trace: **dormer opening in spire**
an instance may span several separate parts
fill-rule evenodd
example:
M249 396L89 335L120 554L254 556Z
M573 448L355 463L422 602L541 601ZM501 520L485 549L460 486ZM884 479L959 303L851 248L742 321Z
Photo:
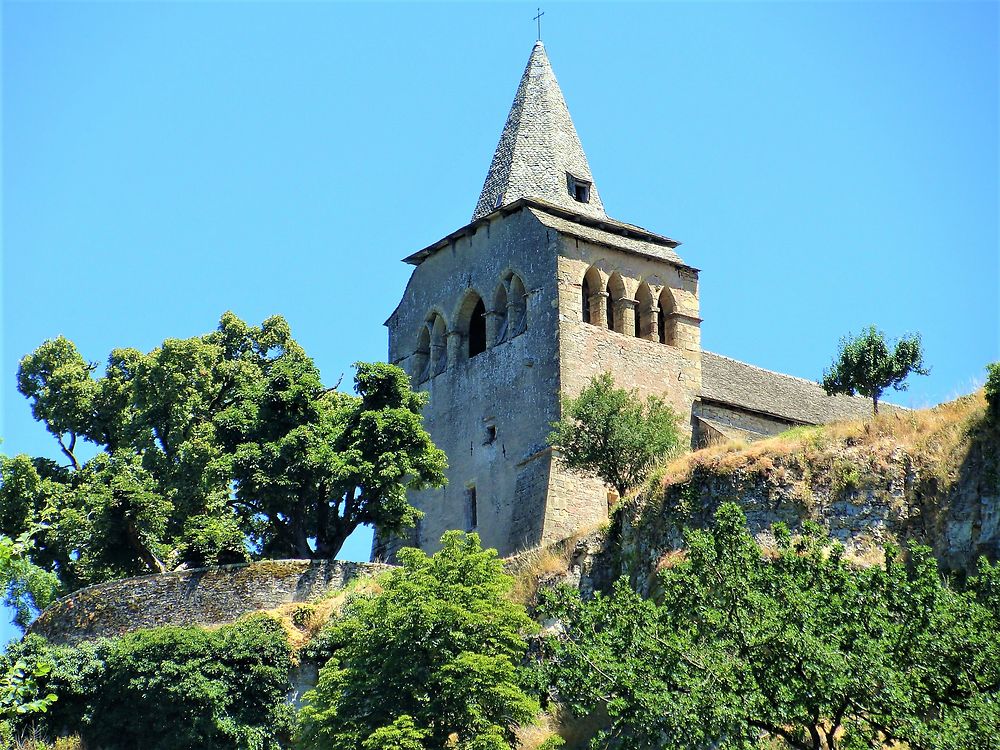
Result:
M596 218L607 218L576 130L542 42L538 40L533 49L518 88L473 216L473 221L521 198L535 198Z
M583 203L589 203L590 199L591 182L567 173L567 180L569 193L576 202Z

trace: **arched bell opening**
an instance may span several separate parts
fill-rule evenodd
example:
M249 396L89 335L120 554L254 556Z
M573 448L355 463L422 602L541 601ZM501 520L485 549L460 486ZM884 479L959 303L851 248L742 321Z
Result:
M431 348L431 331L429 327L429 323L425 323L421 328L417 338L417 343L413 358L413 365L412 374L418 384L426 380L430 377Z
M673 295L669 288L664 288L661 292L659 299L658 323L657 328L658 339L661 343L673 346L677 346L677 327L675 313L676 307Z
M581 286L581 320L586 323L602 327L606 326L606 308L605 303L606 295L599 271L596 267L591 266L584 275Z
M607 325L608 329L621 333L632 333L632 331L624 331L624 307L626 300L626 292L624 283L620 274L616 272L609 278L606 290L607 295L606 310Z
M657 340L658 323L657 318L657 309L652 292L647 282L642 282L639 287L636 296L635 336L647 340Z
M524 285L520 278L517 274L511 274L509 279L508 304L508 318L511 337L519 335L527 330L528 323L527 318L527 297Z
M508 303L508 296L505 282L501 283L498 287L494 295L493 302L493 308L491 312L493 332L489 330L490 326L488 325L487 335L492 341L494 345L501 343L507 339L509 330ZM486 322L490 323L489 316Z

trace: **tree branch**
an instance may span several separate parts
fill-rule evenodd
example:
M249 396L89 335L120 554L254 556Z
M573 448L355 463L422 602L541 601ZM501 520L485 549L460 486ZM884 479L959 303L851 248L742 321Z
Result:
M69 447L66 446L61 435L56 436L58 442L61 449L62 453L68 457L74 469L78 471L80 470L81 466L74 454L77 439L76 434L71 432L69 433L71 437Z
M814 750L813 748L797 739L791 732L775 725L755 719L748 719L747 722L750 726L763 730L773 735L779 736L786 741L789 745L797 750Z

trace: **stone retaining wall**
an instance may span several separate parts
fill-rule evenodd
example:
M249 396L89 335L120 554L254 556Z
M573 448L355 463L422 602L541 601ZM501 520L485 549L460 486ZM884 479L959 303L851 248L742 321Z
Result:
M306 601L342 588L353 580L386 571L390 566L362 562L295 560L270 560L251 563L190 570L118 580L81 589L59 600L45 610L28 630L57 643L73 643L101 637L114 637L137 629L170 625L217 625L230 623L245 614L291 602Z

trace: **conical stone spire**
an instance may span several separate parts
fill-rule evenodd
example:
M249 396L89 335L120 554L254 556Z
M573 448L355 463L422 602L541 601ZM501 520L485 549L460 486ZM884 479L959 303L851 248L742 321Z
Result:
M500 207L524 197L537 198L583 214L602 218L606 216L581 144L542 42L538 40L533 49L518 88L472 219L474 221Z

